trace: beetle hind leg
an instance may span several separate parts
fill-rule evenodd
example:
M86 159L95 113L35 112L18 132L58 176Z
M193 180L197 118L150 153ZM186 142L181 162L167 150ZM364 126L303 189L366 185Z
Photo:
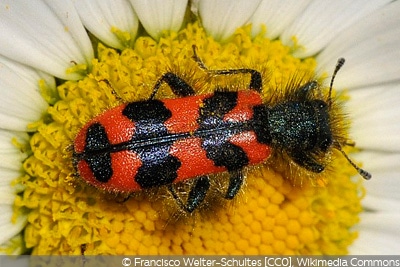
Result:
M238 170L234 171L230 171L229 174L230 176L229 183L227 191L225 195L225 199L232 200L238 193L243 184L244 178L244 176L242 170Z
M212 70L208 68L197 54L196 50L197 50L196 44L192 46L193 52L193 54L192 59L198 64L199 68L206 72L211 74L214 75L229 75L246 74L250 74L250 80L249 89L254 90L258 92L262 92L262 76L260 72L254 69L247 68L231 69Z
M210 186L210 182L208 177L206 176L201 176L195 180L194 184L189 192L188 198L187 199L186 204L184 203L176 191L172 183L168 187L169 190L176 201L181 208L188 213L191 213L199 207L204 200Z
M196 94L194 90L189 84L176 74L171 72L167 72L162 75L156 83L153 89L153 91L150 97L150 99L154 99L156 94L161 86L165 83L169 86L174 94L178 96L183 97L192 95Z

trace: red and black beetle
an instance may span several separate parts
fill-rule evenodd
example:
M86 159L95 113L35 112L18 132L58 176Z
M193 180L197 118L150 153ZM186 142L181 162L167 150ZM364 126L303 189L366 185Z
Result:
M233 92L221 89L210 94L196 95L194 89L176 74L171 72L165 73L158 81L149 100L127 103L108 110L89 121L79 132L74 140L73 162L78 174L88 183L107 191L128 193L152 187L167 186L181 208L188 212L192 212L202 203L210 186L209 174L228 172L230 179L224 198L233 199L240 189L244 179L242 171L245 167L265 162L274 150L284 151L298 166L315 173L321 173L325 168L316 155L324 154L331 148L339 149L364 178L369 179L370 174L356 166L341 149L342 144L336 140L332 134L332 120L330 113L332 83L335 75L345 61L340 59L334 73L327 99L317 99L313 91L318 90L318 82L310 81L298 87L289 98L273 106L263 102L260 94L262 87L262 78L260 72L250 69L208 70L197 55L194 47L194 59L203 70L214 75L250 74L251 78L248 88ZM174 184L188 179L195 179L185 204L174 190ZM154 98L162 83L166 83L179 98L159 100Z

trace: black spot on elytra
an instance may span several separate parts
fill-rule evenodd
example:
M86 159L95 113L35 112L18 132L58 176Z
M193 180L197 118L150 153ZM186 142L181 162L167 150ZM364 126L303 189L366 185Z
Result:
M198 132L203 132L202 137L202 147L206 152L207 157L212 160L213 160L216 166L223 166L230 170L237 170L248 164L248 157L242 148L229 142L229 138L233 135L241 132L240 127L231 127L233 122L224 121L224 116L234 109L237 104L237 92L217 92L204 100L203 105L200 109L200 116L198 120L199 126ZM212 130L208 135L207 130Z
M167 134L167 130L165 126L164 127L164 122L172 116L171 111L167 109L161 101L157 100L148 100L150 101L133 102L128 104L121 113L135 123L136 132L135 133L134 139L138 140L160 136Z
M199 130L208 129L212 129L223 126L225 124L223 120L224 116L232 110L237 104L237 92L222 92L218 91L209 97L203 100L203 105L200 109L200 115L198 120L199 126Z
M249 161L247 156L243 149L240 147L231 143L227 140L230 132L226 131L222 133L209 136L203 140L202 145L203 149L205 149L207 157L212 160L216 166L223 166L230 170L237 170L247 165Z
M147 188L157 186L169 184L173 182L177 177L177 171L181 165L181 162L175 157L170 155L169 151L171 143L166 144L156 145L147 147L136 151L139 155L142 162L142 166L139 169L136 175L135 179L138 184L143 188Z
M104 183L111 179L113 172L111 161L111 153L106 149L110 148L110 144L105 130L104 126L99 123L93 123L88 129L86 135L86 142L85 147L84 160L88 163L89 167L97 180Z
M146 188L168 184L172 183L177 177L177 171L181 165L180 161L175 157L169 154L170 147L175 140L167 141L164 139L168 135L168 131L164 124L172 115L171 111L166 108L161 100L150 100L149 101L135 102L129 103L123 111L123 115L127 117L134 122L136 131L134 136L130 142L132 144L143 142L149 142L149 145L140 146L132 149L138 154L142 164L134 178L141 187Z

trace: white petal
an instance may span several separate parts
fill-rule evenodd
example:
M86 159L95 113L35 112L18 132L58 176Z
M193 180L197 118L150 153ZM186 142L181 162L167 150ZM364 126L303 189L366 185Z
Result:
M0 239L0 246L7 242L8 241L22 230L26 222L26 216L18 216L16 223L11 223L11 218L13 214L13 210L11 205L1 204L0 205L0 234L1 232ZM1 190L0 193L2 193Z
M21 168L21 162L19 162L19 164L15 166L13 166L9 168L8 167L0 166L0 187L4 187L11 188L10 184L19 177L21 176L21 172L20 168L19 170L11 169L17 167ZM13 192L20 192L24 190L24 186L19 184L14 186L8 191ZM12 161L16 162L16 159Z
M14 132L10 131L0 130L0 191L4 192L6 189L11 195L24 189L22 185L11 186L12 181L21 176L22 161L28 156L25 152L20 150L13 141L14 140L22 146L26 146L28 142L28 134L21 132ZM13 204L8 202L4 199L7 193L0 193L0 204L3 203ZM13 196L12 202L14 198Z
M44 111L47 109L48 105L43 98L40 92L39 81L43 80L47 89L51 91L55 91L55 82L54 77L8 59L0 56L0 99L2 99L2 103L0 106L0 114L1 128L6 129L20 131L28 131L27 125L40 119Z
M400 153L384 153L364 151L361 153L355 154L354 158L363 163L363 168L370 172L372 175L372 179L364 182L364 186L366 189L366 195L363 201L363 206L369 210L396 212L400 214L400 196L398 192L400 192L400 175L399 177L400 169Z
M355 90L351 90L351 98L346 104L352 120L351 136L357 144L358 148L380 151L385 151L400 152L400 85L396 84L388 84L375 87Z
M338 33L363 17L389 2L389 0L366 1L364 0L339 0L335 1L325 0L319 0L312 2L292 24L282 34L281 39L283 43L289 45L293 44L292 38L295 36L301 48L295 51L294 55L298 57L306 57L315 54L330 42Z
M126 0L105 0L101 1L81 0L74 0L74 3L82 21L87 29L103 42L112 47L122 49L129 46L136 36L139 22L137 17L130 3ZM116 34L111 31L114 28L124 32L129 33L130 40L121 40ZM131 41L128 43L125 41Z
M23 239L22 235L18 235L18 236L1 245L0 246L0 255L4 255L11 256L9 255L17 256L19 257L0 257L0 266L26 267L30 265L31 261L29 256L21 256L19 255L24 255L23 253L25 252L23 247L16 247L15 244L21 244L23 243ZM10 248L13 248L13 250L9 251Z
M233 34L237 28L243 26L252 16L262 0L239 0L235 1L227 0L221 0L217 1L213 0L202 0L195 3L197 6L191 8L194 9L198 9L199 15L203 26L208 34L212 35L216 40L225 40Z
M390 212L398 214L400 214L400 206L399 208L400 202L396 199L392 199L374 196L372 193L368 192L367 188L367 193L365 197L364 197L362 201L362 205L365 209L365 210L377 212Z
M376 179L376 182L380 182L383 179L389 179L387 180L397 179L399 180L398 185L398 191L400 191L400 177L391 176L395 173L400 173L400 153L389 153L373 151L363 151L360 153L354 154L357 160L361 161L364 167L368 169L370 172L374 173L377 178L375 179L371 179L371 182ZM396 198L400 199L400 195L396 194ZM373 183L367 182L366 185L372 184ZM376 185L370 187L373 189ZM385 182L381 184L386 184ZM395 190L395 188L391 190Z
M14 202L15 195L12 190L9 189L11 188L8 188L4 186L5 187L0 187L0 205L8 205L12 206Z
M35 0L26 1L22 0L15 0L11 1L2 1L0 8L0 53L9 58L51 74L62 79L79 79L82 75L75 72L67 74L67 70L77 64L86 64L88 67L93 57L93 52L90 41L80 20L75 8L70 0L60 1L53 1L49 0L45 1Z
M395 1L390 4L364 18L335 37L317 58L319 67L321 71L326 71L327 67L331 69L338 57L346 57L346 63L338 76L336 80L336 87L345 87L349 88L358 87L362 87L375 84L400 81L400 51L399 47L400 39L400 1Z
M1 245L0 248L0 255L7 255L8 257L0 257L1 263L0 261L1 266L25 267L29 266L32 262L29 256L23 254L27 250L21 246L17 247L19 243L20 244L23 244L23 236L21 235L17 235L16 237ZM16 257L10 257L11 256L18 256ZM11 252L10 248L12 248Z
M400 214L386 213L363 213L362 215L361 222L358 227L359 229L359 237L349 249L349 255L398 255L400 248L400 234L398 222L400 221Z
M162 31L167 30L178 31L181 27L185 14L188 0L145 0L147 1L139 0L130 0L131 3L138 16L140 21L147 32L151 36L155 39L159 39L161 35Z
M26 153L20 150L13 142L14 138L18 144L25 145L27 144L29 139L27 134L23 132L18 132L3 130L0 129L0 167L6 168L12 170L18 171L21 169L21 165L22 161L27 157ZM4 174L0 172L0 185L2 180L4 180Z
M281 34L284 29L288 27L297 17L297 16L303 12L304 8L308 5L311 0L294 1L288 0L263 0L258 7L249 22L253 24L252 31L252 35L254 36L262 30L262 25L266 25L267 29L265 36L271 39L274 39Z
M26 157L27 155L19 150L12 142L12 138L16 138L17 142L24 143L28 142L28 137L26 133L10 132L11 131L0 130L0 234L0 247L11 238L21 231L26 221L26 216L19 216L15 224L10 221L13 214L13 210L12 208L15 198L15 192L20 191L18 186L12 188L11 181L17 178L21 175L20 172L22 162Z

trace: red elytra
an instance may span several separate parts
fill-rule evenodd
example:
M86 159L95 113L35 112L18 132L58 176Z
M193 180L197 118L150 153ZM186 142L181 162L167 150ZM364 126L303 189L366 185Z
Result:
M106 182L100 182L87 162L83 159L77 162L77 168L79 175L89 183L104 190L119 192L133 192L144 188L134 180L138 170L142 166L142 162L137 152L129 146L133 143L145 143L145 140L131 140L135 136L136 124L122 113L128 104L124 104L106 111L89 121L77 134L74 144L75 154L85 153L87 144L87 133L90 126L96 123L100 124L104 127L106 136L110 147L103 149L112 151L111 146L124 144L116 151L111 153L111 165L113 176ZM214 94L204 94L206 95L190 96L181 98L160 100L171 115L163 124L168 131L163 135L153 135L151 143L155 146L169 138L172 140L168 153L178 159L180 166L177 170L177 177L171 182L175 183L205 175L228 171L225 166L216 166L213 160L207 157L207 153L202 146L202 138L194 134L199 126L198 122L204 99L210 98ZM257 164L266 160L271 155L271 148L267 145L258 142L254 131L246 130L232 135L228 138L229 142L243 149L248 158L247 166ZM253 117L252 107L263 104L259 93L251 90L237 92L237 104L232 110L223 116L222 120L229 125L250 121ZM225 128L214 130L223 136ZM175 136L182 133L184 137ZM160 166L160 172L162 172L162 166ZM150 104L149 109L153 108ZM155 124L154 128L159 127Z

